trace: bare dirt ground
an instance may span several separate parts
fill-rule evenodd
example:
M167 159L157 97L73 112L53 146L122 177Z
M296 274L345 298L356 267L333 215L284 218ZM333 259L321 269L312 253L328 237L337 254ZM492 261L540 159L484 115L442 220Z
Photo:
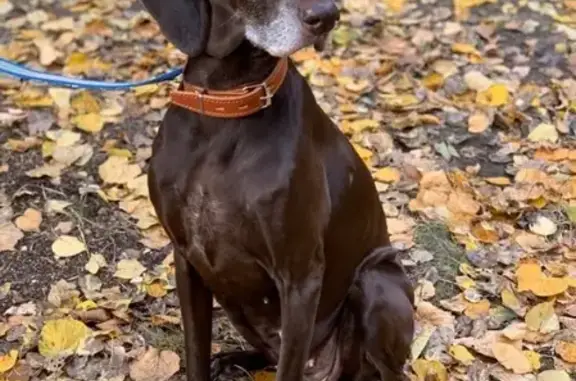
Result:
M576 2L572 0L535 1L344 0L342 22L334 32L328 50L320 54L306 49L293 57L324 108L350 139L373 171L394 243L410 249L404 261L417 289L418 330L407 372L414 380L564 381L576 372L576 256L574 246L576 152L573 148L576 122ZM169 243L151 208L145 183L150 147L174 82L124 92L72 91L0 78L0 380L164 380L181 377L182 340ZM44 70L110 80L139 79L181 64L185 58L169 46L137 2L101 0L0 0L0 56ZM219 310L214 328L214 352L245 346Z

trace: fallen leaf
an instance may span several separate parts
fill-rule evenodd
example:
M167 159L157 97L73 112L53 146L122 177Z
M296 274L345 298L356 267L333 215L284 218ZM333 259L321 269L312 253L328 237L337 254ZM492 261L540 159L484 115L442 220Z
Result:
M452 345L449 350L450 355L451 355L457 360L463 364L466 365L470 365L475 359L475 358L465 346L461 345Z
M98 173L104 182L110 184L125 184L137 177L141 172L141 168L135 164L129 164L129 160L125 157L114 156L110 156L104 163L99 166Z
M570 381L570 377L566 371L562 370L547 370L538 374L537 379L537 381Z
M26 232L37 231L39 230L40 225L42 221L42 216L41 212L33 208L29 208L25 210L22 216L18 217L15 221L15 225L21 230Z
M502 331L502 335L510 340L514 341L519 340L523 340L525 337L527 333L527 327L525 323L513 323L507 327Z
M0 376L5 373L12 369L15 365L18 358L18 351L13 349L14 350L10 350L7 354L0 354Z
M40 335L40 339L38 343L38 349L41 355L48 358L59 357L66 357L72 355L84 340L90 336L91 330L83 323L77 320L71 319L57 319L47 321L42 328Z
M505 84L494 84L487 89L478 93L477 95L476 102L482 105L498 107L496 106L502 106L510 102L510 97L508 89Z
M520 301L514 292L514 291L509 288L504 288L501 293L502 304L513 311L520 316L524 315L527 309L522 305Z
M410 351L410 358L414 360L418 358L426 346L432 334L435 332L436 328L428 324L424 324L422 328L418 334L413 340L411 344Z
M474 320L482 318L488 316L490 308L490 302L486 298L476 303L467 303L467 306L464 312L465 315Z
M161 282L157 281L150 283L149 285L148 283L145 287L147 294L155 298L160 298L166 295L167 291L165 287Z
M539 332L544 334L554 332L560 329L559 321L554 309L554 302L543 302L531 308L527 313L525 319L527 325L530 330Z
M76 116L73 121L78 128L86 132L95 133L101 131L104 125L104 120L99 113L90 113Z
M430 380L439 381L447 381L448 377L448 374L446 369L442 363L436 360L416 359L412 364L412 368L417 376L419 381L426 381Z
M6 0L1 0L0 3L0 15L6 15L12 11L14 7L13 6L10 1Z
M553 143L557 142L559 137L558 132L556 128L553 124L541 123L533 130L532 130L528 136L528 139L533 142L540 142L547 141Z
M49 88L48 91L54 102L60 110L68 110L70 107L70 101L72 93L72 89L60 88Z
M135 381L168 381L180 368L180 358L175 352L167 350L160 351L155 348L151 347L134 362L130 366L130 377Z
M485 75L478 71L469 71L464 76L464 80L468 88L477 92L481 92L486 90L492 86L493 82L485 76Z
M59 58L62 56L62 53L55 49L51 41L47 38L41 37L43 38L37 38L33 41L35 45L39 51L39 59L40 63L44 66L48 66L55 62Z
M558 341L555 347L555 352L565 361L571 363L576 363L576 343L563 341Z
M87 250L86 245L77 238L73 236L67 235L62 235L55 240L52 245L52 250L56 257L61 258L67 257L71 257L79 254Z
M532 367L533 372L534 371L538 371L541 367L541 357L539 353L532 351L523 351L524 354L529 361Z
M388 7L392 12L397 13L401 12L404 6L405 2L405 0L385 0Z
M143 273L146 269L140 262L135 259L123 259L118 262L116 270L114 274L115 277L123 279L130 280L139 276Z
M471 133L478 134L486 131L491 124L492 123L490 117L481 111L476 111L468 118L468 131Z
M499 342L493 343L492 350L495 357L501 365L502 365L507 369L512 370L516 374L523 374L528 373L532 371L532 366L530 362L523 352L519 350L514 346L510 344Z
M9 251L14 250L16 245L24 236L21 230L16 227L13 223L9 222L0 223L0 252L5 251Z
M400 179L400 173L397 169L389 167L383 167L385 168L378 169L373 175L373 176L375 180L387 183L394 183L399 181Z
M88 262L86 263L85 268L89 273L96 275L100 269L101 268L106 266L106 260L102 254L94 253L92 254L91 254Z

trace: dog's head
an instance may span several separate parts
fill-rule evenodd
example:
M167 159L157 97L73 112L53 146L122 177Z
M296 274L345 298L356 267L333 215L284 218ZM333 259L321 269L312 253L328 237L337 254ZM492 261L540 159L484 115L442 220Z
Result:
M204 53L221 58L232 52L245 38L253 44L274 56L286 56L306 46L323 41L338 20L339 12L333 0L141 0L149 12L156 20L165 36L181 51L192 57Z

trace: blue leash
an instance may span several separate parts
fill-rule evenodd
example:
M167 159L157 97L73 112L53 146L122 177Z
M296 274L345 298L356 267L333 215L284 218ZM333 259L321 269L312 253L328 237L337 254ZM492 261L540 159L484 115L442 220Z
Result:
M30 69L2 58L0 58L0 75L5 74L22 80L37 81L44 82L53 86L99 90L122 90L165 81L171 80L179 76L183 72L183 68L174 69L162 74L145 80L132 82L111 82L81 79L62 76Z

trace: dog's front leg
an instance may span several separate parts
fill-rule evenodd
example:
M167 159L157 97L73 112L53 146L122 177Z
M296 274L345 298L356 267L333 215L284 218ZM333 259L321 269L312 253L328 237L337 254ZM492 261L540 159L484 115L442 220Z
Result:
M304 370L309 357L311 344L313 336L317 310L320 297L324 270L323 264L313 263L314 267L307 271L300 269L304 274L294 274L280 281L279 289L281 302L281 343L277 374L277 381L302 381L304 377ZM318 258L314 254L311 258Z
M186 373L188 381L210 381L210 364L212 320L212 293L205 285L197 272L181 253L175 252L176 283L180 302L185 339Z

